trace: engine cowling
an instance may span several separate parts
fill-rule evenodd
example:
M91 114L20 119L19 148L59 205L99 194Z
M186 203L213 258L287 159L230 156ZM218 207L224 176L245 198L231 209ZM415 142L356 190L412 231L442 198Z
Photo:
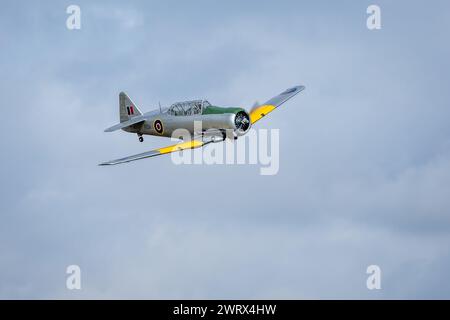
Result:
M234 122L235 128L235 132L237 136L241 136L248 132L251 126L250 117L248 113L246 111L242 110L243 111L238 111L235 115Z

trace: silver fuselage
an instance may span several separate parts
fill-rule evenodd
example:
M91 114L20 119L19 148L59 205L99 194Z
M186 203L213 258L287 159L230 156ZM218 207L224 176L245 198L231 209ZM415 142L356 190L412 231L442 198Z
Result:
M173 132L178 129L185 129L193 136L198 135L207 130L236 130L235 121L236 116L234 113L214 114L182 116L169 115L166 110L161 112L158 110L144 114L146 120L142 123L123 128L123 131L145 135L150 135L168 137L172 137ZM162 129L156 131L155 122L159 120L162 125Z

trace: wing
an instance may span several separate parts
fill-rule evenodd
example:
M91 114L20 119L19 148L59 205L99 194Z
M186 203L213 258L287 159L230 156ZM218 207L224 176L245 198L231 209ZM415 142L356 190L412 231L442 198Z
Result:
M274 110L288 100L306 88L303 86L296 86L286 90L278 95L272 98L266 102L261 105L257 106L250 112L250 117L252 125L253 124L258 121L263 117Z
M213 141L210 141L191 140L166 147L161 148L138 154L119 159L114 160L105 162L99 164L100 166L109 165L114 165L127 162L134 161L142 159L156 156L170 153L187 149L193 149L201 147Z

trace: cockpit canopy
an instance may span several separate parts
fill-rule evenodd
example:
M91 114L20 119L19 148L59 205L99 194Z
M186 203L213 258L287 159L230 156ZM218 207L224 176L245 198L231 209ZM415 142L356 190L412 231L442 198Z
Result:
M172 104L168 110L168 114L170 115L179 116L183 116L198 115L202 114L203 110L212 105L206 100L194 100L190 101L179 102Z

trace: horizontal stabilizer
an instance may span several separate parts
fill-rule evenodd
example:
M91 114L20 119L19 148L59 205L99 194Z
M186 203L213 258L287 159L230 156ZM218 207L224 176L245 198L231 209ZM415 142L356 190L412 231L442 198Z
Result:
M129 126L145 121L145 117L143 116L138 116L126 121L120 123L108 128L103 131L107 132L111 132L128 127Z

